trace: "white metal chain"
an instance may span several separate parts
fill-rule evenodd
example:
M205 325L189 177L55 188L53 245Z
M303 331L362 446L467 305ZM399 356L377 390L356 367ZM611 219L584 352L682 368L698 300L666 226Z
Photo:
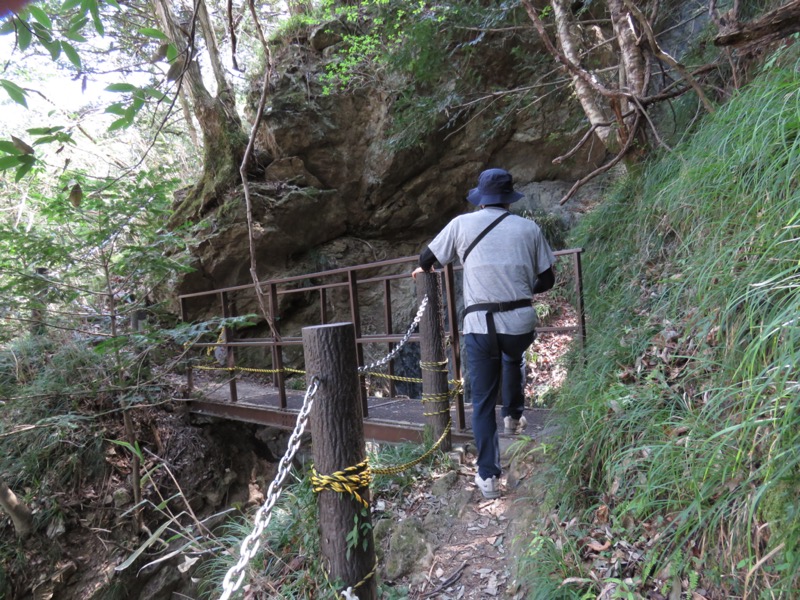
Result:
M320 380L313 375L305 396L303 405L299 413L295 427L289 439L287 451L280 460L276 476L268 488L266 501L258 510L255 517L255 523L253 531L242 541L239 560L227 573L223 581L223 592L219 600L226 600L240 588L245 576L245 569L247 565L257 552L261 542L260 537L271 520L271 511L282 491L282 485L290 470L291 463L301 444L301 437L305 429L313 402L313 398L319 388ZM234 583L233 578L239 576Z
M423 315L428 303L428 296L425 295L413 321L410 325L406 333L397 346L387 355L383 358L370 364L358 368L358 373L364 373L375 368L386 364L391 361L407 342L410 338L414 330L418 325Z

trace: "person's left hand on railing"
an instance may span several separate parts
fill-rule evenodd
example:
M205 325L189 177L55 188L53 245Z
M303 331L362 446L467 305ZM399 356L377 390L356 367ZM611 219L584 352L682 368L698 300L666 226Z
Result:
M412 278L416 280L416 276L421 273L428 273L432 272L432 269L427 271L421 267L417 267L411 274Z

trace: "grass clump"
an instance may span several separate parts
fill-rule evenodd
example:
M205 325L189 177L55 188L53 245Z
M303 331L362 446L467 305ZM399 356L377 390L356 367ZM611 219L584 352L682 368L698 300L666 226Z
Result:
M661 157L621 184L606 203L582 221L575 244L585 247L585 289L590 331L584 360L574 360L557 406L563 425L557 455L566 482L556 510L577 522L570 530L550 521L543 525L530 547L529 566L540 589L559 589L555 597L575 597L608 589L624 595L703 588L728 597L795 597L800 569L800 375L800 277L797 270L800 253L800 77L796 62L761 75L671 154ZM552 545L574 548L581 560L571 560L569 551L553 560Z
M341 592L329 579L320 560L320 546L316 496L309 476L294 471L284 484L273 507L257 553L245 568L244 581L249 583L251 591L264 591L271 597L307 599L332 599L341 597ZM370 486L373 502L380 499L395 500L400 497L421 477L427 476L449 459L439 451L425 452L432 444L427 442L423 445L406 443L400 444L368 445L367 451L369 463L375 471L393 471L374 473ZM203 598L216 597L226 574L237 563L242 542L252 532L253 524L251 516L240 516L227 522L214 538L214 557L204 562L199 568L198 577L202 583L200 591ZM394 597L393 589L383 589L379 582L380 597ZM377 523L378 514L372 514L372 528ZM220 546L234 551L218 552ZM408 467L394 472L394 467Z

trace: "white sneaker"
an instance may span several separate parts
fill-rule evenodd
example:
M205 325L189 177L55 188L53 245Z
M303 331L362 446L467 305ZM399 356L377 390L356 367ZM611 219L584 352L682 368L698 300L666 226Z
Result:
M480 490L485 498L490 499L494 499L500 497L501 494L500 489L500 484L497 476L493 476L488 479L483 479L476 473L474 481L477 486Z
M521 433L525 429L527 425L527 421L524 415L519 418L521 419L514 419L510 416L506 416L504 419L504 433L508 435L512 435Z

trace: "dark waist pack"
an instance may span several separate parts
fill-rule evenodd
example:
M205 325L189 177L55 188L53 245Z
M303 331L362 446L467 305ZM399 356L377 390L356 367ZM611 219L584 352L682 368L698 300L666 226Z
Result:
M474 304L465 308L462 314L462 318L471 312L486 311L486 318L487 330L490 340L492 357L499 356L499 349L496 328L494 321L494 313L511 311L520 308L532 306L532 299L520 299L512 301L493 303L484 303Z

